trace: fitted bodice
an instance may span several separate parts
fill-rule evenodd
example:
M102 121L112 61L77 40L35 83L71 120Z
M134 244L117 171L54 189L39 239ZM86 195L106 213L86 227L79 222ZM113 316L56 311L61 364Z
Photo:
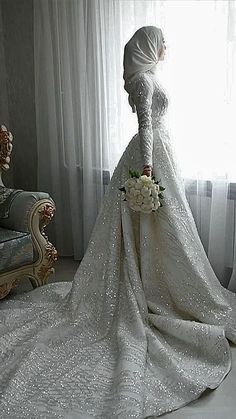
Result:
M168 105L168 98L166 93L157 79L156 75L148 71L147 71L134 80L130 82L129 87L130 95L135 105L138 119L139 129L139 135L141 142L141 146L143 157L143 164L146 165L148 164L152 166L153 164L152 154L153 150L153 130L158 128L162 122L162 118L166 112Z
M153 84L154 86L152 100L152 105L151 110L152 108L152 125L153 129L158 127L161 122L162 118L165 114L167 110L168 106L168 98L166 94L166 93L161 85L153 75Z

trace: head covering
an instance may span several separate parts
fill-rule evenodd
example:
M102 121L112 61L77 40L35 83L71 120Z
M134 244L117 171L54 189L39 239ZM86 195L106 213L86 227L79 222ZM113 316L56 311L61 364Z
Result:
M159 60L159 54L163 44L163 34L161 29L154 26L144 26L137 30L132 37L125 46L124 51L124 61L123 59L124 70L123 77L125 81L124 88L129 94L129 103L135 113L135 107L131 98L129 88L129 82L136 79L140 74L145 72L149 70L155 71L157 64Z

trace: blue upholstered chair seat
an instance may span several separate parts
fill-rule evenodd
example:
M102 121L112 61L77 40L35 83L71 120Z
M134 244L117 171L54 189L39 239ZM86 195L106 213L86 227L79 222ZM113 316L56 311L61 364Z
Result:
M0 273L4 272L32 263L34 258L34 254L32 241L30 233L24 232L20 232L0 227L0 252L1 256L0 261Z

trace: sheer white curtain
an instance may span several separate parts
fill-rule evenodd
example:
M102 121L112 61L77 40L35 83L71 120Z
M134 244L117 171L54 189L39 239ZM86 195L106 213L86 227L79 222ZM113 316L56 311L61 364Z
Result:
M123 109L122 52L126 34L123 28L122 8L120 2L107 0L102 1L80 0L36 0L34 4L35 46L35 73L38 155L38 189L49 191L56 202L57 210L52 234L60 255L74 255L75 259L81 259L86 248L101 202L104 191L118 158L127 142L124 132L125 109Z
M54 237L60 255L73 255L77 259L81 259L86 248L98 211L106 185L125 147L137 129L136 115L131 113L123 86L122 71L123 49L126 42L136 29L144 25L156 25L163 29L167 47L166 60L159 65L159 76L169 95L170 103L167 117L170 133L175 143L186 186L186 192L202 240L211 263L218 277L224 285L236 290L236 186L236 166L234 162L236 138L236 130L233 116L236 108L235 60L236 32L236 5L234 1L208 0L170 1L136 0L35 0L35 44L36 100L39 164L38 172L39 188L50 192L57 204Z

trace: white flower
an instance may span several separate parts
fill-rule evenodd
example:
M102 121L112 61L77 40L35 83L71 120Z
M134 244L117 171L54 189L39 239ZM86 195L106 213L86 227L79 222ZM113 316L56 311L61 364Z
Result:
M132 205L140 205L141 202L142 204L142 196L140 195L136 196L133 196L129 198L129 204Z
M140 181L141 180L143 185L146 186L150 186L153 182L150 176L145 175L141 175L140 177Z
M160 201L159 200L155 200L154 203L154 209L158 209L160 206Z
M153 200L151 196L146 196L143 198L143 202L146 204L151 204Z
M129 180L128 178L124 184L125 187L130 188L135 187L136 181L136 179L134 178L129 178Z
M155 180L150 177L151 176L142 175L138 178L134 177L128 179L124 184L126 194L126 198L129 206L132 210L147 213L158 210L161 204L158 194L160 190L159 185L155 183Z
M141 180L139 179L137 179L135 186L135 188L140 190L143 186L143 184Z
M141 207L141 211L146 212L144 213L148 213L152 211L152 209L151 205L146 204L142 204Z
M159 196L157 195L158 196L154 198L154 201L160 202Z
M147 187L143 187L141 190L142 195L145 196L150 196L151 192L151 190Z
M131 189L130 187L129 194L132 195L130 196L135 195L136 191L134 187L132 187Z
M136 195L132 195L129 199L129 202L133 204L134 206L136 204L137 200L137 196Z
M141 194L137 196L136 199L136 203L139 205L141 205L143 201L143 198Z

